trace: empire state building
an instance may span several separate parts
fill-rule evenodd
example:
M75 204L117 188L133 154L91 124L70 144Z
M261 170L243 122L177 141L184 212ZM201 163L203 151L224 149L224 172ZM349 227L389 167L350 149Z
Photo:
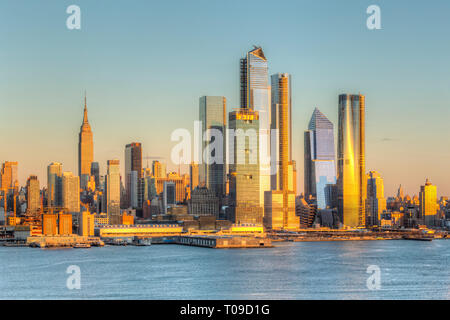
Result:
M81 126L79 135L78 156L78 168L80 180L80 187L85 188L88 180L91 173L91 164L93 161L93 134L88 119L86 96L85 98L85 104L84 111L83 122Z

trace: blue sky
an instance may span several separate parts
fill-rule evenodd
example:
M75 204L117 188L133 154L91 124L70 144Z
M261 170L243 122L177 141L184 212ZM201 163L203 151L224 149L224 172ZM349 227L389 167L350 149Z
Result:
M0 5L0 98L2 114L0 120L0 161L18 160L21 184L29 174L37 174L42 183L46 184L45 167L52 161L62 161L65 170L77 172L77 137L82 118L83 96L87 89L89 117L94 133L95 160L99 161L104 174L107 159L118 158L123 161L125 143L142 141L145 155L169 157L172 146L170 135L175 128L193 129L193 122L198 116L198 98L203 95L222 95L227 98L229 110L239 105L239 60L254 44L262 46L269 63L269 73L288 72L293 76L293 110L294 157L297 162L301 192L303 188L303 132L316 105L337 127L337 96L342 92L366 94L367 170L378 170L385 180L386 196L392 194L401 182L408 194L416 194L428 176L438 187L438 195L450 194L450 151L448 147L450 108L450 43L448 39L450 28L450 2L444 0L431 2L398 0L394 1L299 1L255 1L251 0L231 1L198 0L186 1L65 1L57 0L39 1L1 0ZM375 3L381 7L382 30L367 30L366 25L366 7ZM66 25L66 9L71 3L81 7L81 30L67 30Z

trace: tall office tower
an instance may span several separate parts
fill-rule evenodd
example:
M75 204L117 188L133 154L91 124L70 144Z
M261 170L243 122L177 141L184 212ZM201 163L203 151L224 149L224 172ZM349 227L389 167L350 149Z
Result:
M18 162L13 162L7 161L3 163L1 171L1 189L5 191L14 190L18 191Z
M202 161L199 166L199 184L206 187L220 197L224 194L225 183L226 165L226 98L221 96L204 96L199 98L199 119L202 123Z
M196 162L192 162L190 165L190 188L191 194L193 190L199 186L199 166Z
M264 192L271 189L270 182L271 184L270 167L271 163L270 152L270 140L271 108L270 87L268 75L268 62L261 47L256 47L247 53L245 57L240 60L240 80L241 108L253 110L258 112L259 122L259 147L260 181L259 185L260 189L260 207L264 206Z
M386 200L384 197L384 185L383 180L381 176L378 172L374 171L370 171L367 175L367 188L366 211L366 224L370 226L379 225L381 219L381 215L386 209Z
M40 187L38 178L34 175L31 175L27 180L27 212L30 213L35 213L39 212L41 206L40 195Z
M126 197L126 207L141 208L142 206L142 190L143 192L142 184L143 180L142 161L142 148L141 143L133 142L134 143L127 144L125 150L125 175Z
M280 130L280 124L282 120L280 118L282 114L280 110L282 96L279 94L287 89L287 125L288 135L287 139L288 149L288 172L289 170L288 179L289 183L288 190L296 193L296 163L292 159L292 110L291 87L291 76L287 73L278 73L271 76L271 130ZM271 148L272 164L276 166L276 174L271 174L271 190L281 190L281 182L280 170L281 164L279 146L280 142L279 133L275 137L271 136ZM272 141L274 137L275 141Z
M156 178L150 175L146 175L143 179L144 179L144 188L143 201L152 200L158 196L156 186Z
M95 177L94 178L96 188L99 188L100 186L100 172L99 163L97 162L92 162L91 167L91 176Z
M229 113L229 123L230 135L228 138L230 148L229 153L230 198L231 220L239 224L247 223L258 224L262 224L263 213L263 209L260 204L260 190L259 186L260 178L259 149L259 123L258 112L250 109L241 109Z
M63 201L62 206L67 209L71 213L80 213L80 181L78 176L74 176L72 172L63 172L62 183L62 197Z
M304 134L304 173L305 199L315 198L318 209L325 209L332 206L332 200L329 195L333 194L329 190L336 182L335 152L334 139L334 133L333 124L327 119L325 115L316 108L313 113L307 130Z
M104 190L105 200L104 207L105 207L109 218L113 218L113 220L117 220L120 215L120 199L121 189L120 168L120 164L119 160L107 160L107 174L105 178L105 192Z
M93 161L93 134L90 125L88 121L88 116L86 98L85 96L85 102L84 111L83 122L81 126L79 134L78 155L78 172L81 183L80 184L83 189L85 188L90 176L91 172L91 164Z
M338 163L337 177L338 197L338 212L341 219L343 219L343 224L350 227L365 226L365 210L366 186L365 163L365 97L362 95L343 94L339 96L339 104L338 153L337 159Z
M156 160L154 160L152 164L152 171L155 178L165 178L167 177L166 168L166 164L164 163L162 163Z
M290 127L290 111L291 107L290 98L290 78L288 74L280 74L272 76L273 94L274 98L272 106L272 129L278 129L277 144L277 174L273 176L278 176L279 183L275 184L276 190L265 191L264 198L264 223L267 228L276 229L298 229L300 221L295 211L295 194L293 190L293 186L289 184L289 176L291 176L291 182L293 174L292 168L289 173L289 166L291 154Z
M58 162L52 162L47 168L47 190L48 196L47 203L49 207L58 207L62 206L62 164Z
M437 190L436 186L432 185L430 181L427 178L425 185L421 186L419 195L420 207L420 216L423 220L424 224L430 227L435 226L436 222L436 218L437 212L439 207L437 203Z
M170 181L165 181L163 187L163 204L164 214L167 214L167 208L171 206L176 204L176 186L174 182Z

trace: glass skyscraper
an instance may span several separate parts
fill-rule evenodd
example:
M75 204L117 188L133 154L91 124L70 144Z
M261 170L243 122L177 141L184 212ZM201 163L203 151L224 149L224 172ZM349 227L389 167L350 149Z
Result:
M241 109L250 109L258 112L259 116L259 131L260 175L260 205L264 206L264 191L270 190L270 125L271 121L270 116L270 87L268 73L268 62L261 47L256 47L248 52L245 57L241 59L240 70L240 77Z
M143 176L142 167L142 147L141 143L133 142L134 143L127 144L125 148L125 176L126 198L126 207L141 208L142 206L142 180Z
M386 200L384 197L384 185L383 180L381 176L378 172L374 171L370 171L367 175L367 188L366 211L366 225L379 225L381 219L381 215L386 209Z
M229 164L231 215L230 220L236 223L241 224L248 223L261 225L263 221L263 209L260 205L260 180L259 147L259 125L258 112L248 109L241 109L229 113L229 122L230 136L228 140L230 145Z
M317 209L324 209L332 207L332 202L330 189L332 185L336 184L335 150L334 139L334 128L332 123L317 107L313 113L307 130L304 134L305 163L304 168L305 194L306 199L311 197L315 199L317 204Z
M338 207L338 212L345 225L352 227L360 226L365 228L365 208L366 190L365 157L365 97L362 95L343 94L339 96L339 105L338 115L339 119L338 138L338 151L337 160L338 164L337 177Z
M202 162L199 166L199 185L207 188L215 193L219 198L223 196L225 186L226 164L225 165L226 153L226 98L222 96L204 96L199 98L199 119L202 123L202 147L203 155ZM214 130L221 135L223 141L214 141ZM212 159L217 159L218 161L214 163L206 163L205 156L207 157L211 155ZM212 134L208 135L208 130ZM206 133L207 137L203 137Z

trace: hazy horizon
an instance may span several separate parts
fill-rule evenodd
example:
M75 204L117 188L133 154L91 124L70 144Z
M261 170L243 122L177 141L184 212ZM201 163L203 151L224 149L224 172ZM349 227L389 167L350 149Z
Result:
M78 135L82 121L85 89L87 93L89 119L94 137L94 160L100 163L101 174L105 173L107 159L120 159L123 173L125 145L131 142L142 142L143 156L164 157L170 170L178 169L170 161L171 148L177 143L169 141L171 132L179 127L193 130L194 120L198 120L198 98L203 95L227 97L227 112L239 105L239 59L255 45L261 45L269 63L269 74L284 72L292 74L293 124L293 157L297 163L298 193L303 192L303 133L316 106L333 122L337 136L338 95L342 93L360 93L366 95L366 171L377 170L384 180L386 198L395 194L401 183L406 195L418 194L427 177L437 188L438 195L450 195L450 150L442 139L450 135L448 120L450 115L450 43L445 41L450 25L447 15L450 3L436 0L432 6L423 3L376 1L381 8L382 30L366 29L366 9L373 1L276 1L173 1L152 3L145 1L76 1L81 10L81 30L68 30L65 25L67 17L66 8L74 2L52 0L43 4L16 0L0 4L0 35L5 47L0 52L0 95L3 113L0 119L0 161L19 161L19 181L22 186L30 174L37 174L43 188L46 184L47 165L54 161L63 162L63 170L77 173Z

